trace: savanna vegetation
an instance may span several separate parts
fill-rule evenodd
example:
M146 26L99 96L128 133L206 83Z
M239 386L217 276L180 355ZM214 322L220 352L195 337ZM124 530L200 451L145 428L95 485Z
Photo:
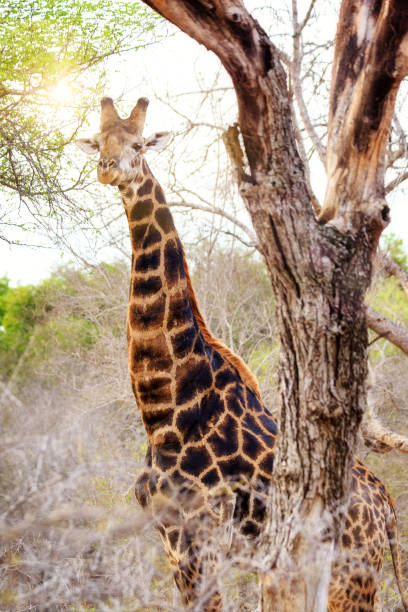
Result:
M179 600L166 559L147 515L138 508L133 493L135 475L141 468L145 451L145 433L130 388L127 371L125 324L128 284L128 263L121 261L88 269L64 267L39 284L13 287L3 278L1 284L0 313L1 378L0 385L1 409L1 529L2 543L0 607L6 610L81 610L180 610ZM277 348L273 325L273 302L266 273L258 257L244 253L242 249L224 250L203 247L189 252L195 288L211 329L246 360L257 374L267 404L274 411ZM406 358L382 338L372 343L370 365L375 383L372 390L373 409L395 430L407 433L405 406L407 373ZM407 457L394 451L389 455L377 455L360 444L360 457L381 477L395 497L400 523L404 565L408 562L406 553L408 525L406 477ZM227 558L222 567L224 587L230 598L226 610L255 610L257 597L255 574L234 570ZM408 307L404 293L394 279L382 279L370 298L377 309L401 324L408 324ZM390 559L386 563L385 598L390 610L398 603ZM388 244L404 265L406 255L395 239Z

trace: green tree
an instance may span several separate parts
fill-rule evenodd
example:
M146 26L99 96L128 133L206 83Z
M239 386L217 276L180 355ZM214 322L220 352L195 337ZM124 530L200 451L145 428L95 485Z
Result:
M9 374L28 342L34 326L39 319L36 295L37 291L35 287L30 285L13 288L8 288L6 292L1 296L2 325L0 335L0 349L1 359L0 366L2 370Z
M0 326L2 326L2 322L6 307L5 304L5 297L8 291L9 287L9 281L7 277L1 277L0 280Z
M74 209L70 197L74 189L82 188L87 179L86 172L72 172L69 160L64 153L64 146L74 138L88 111L99 95L106 79L104 60L111 55L141 46L147 41L147 32L153 29L155 18L139 3L126 0L8 0L0 6L0 140L0 187L5 193L0 218L5 225L8 221L5 202L14 207L17 197L33 216L54 214L63 207ZM62 98L70 92L69 108L62 114L53 109L52 93ZM0 237L6 238L4 225Z
M386 235L381 238L381 246L384 251L400 266L408 273L408 259L407 254L404 247L403 240L395 235L394 232Z

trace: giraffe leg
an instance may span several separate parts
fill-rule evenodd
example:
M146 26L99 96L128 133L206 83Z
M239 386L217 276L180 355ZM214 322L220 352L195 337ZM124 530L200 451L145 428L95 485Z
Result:
M376 573L364 563L357 563L355 558L352 563L348 558L344 563L337 561L333 564L331 584L330 583L328 602L328 612L381 612L381 604L377 588Z
M215 572L208 573L208 560L201 557L195 553L189 555L186 559L180 562L174 572L175 581L184 601L184 605L195 612L222 612L222 603L220 591L218 589L217 581ZM215 569L212 559L209 564ZM207 571L203 571L204 563L207 567Z
M195 612L222 612L222 598L218 587L217 564L217 557L212 551L216 549L208 541L203 545L197 545L197 532L194 538L183 528L179 541L182 545L182 550L177 551L166 547L176 584L181 594L185 606Z

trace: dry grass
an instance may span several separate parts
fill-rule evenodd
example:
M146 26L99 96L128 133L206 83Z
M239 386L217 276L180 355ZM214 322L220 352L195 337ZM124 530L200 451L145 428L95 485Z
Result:
M146 442L144 432L128 382L124 325L128 286L127 266L118 265L111 268L101 267L86 277L72 271L64 272L72 291L53 295L53 309L46 324L35 331L36 337L18 365L13 377L1 383L0 486L0 609L9 612L76 610L180 611L181 603L150 516L137 507L133 492L135 478L143 462ZM266 397L273 402L274 388L270 370L275 360L276 346L267 341L272 331L269 293L263 289L264 280L253 275L238 292L232 283L241 259L220 256L209 268L195 266L195 282L211 327L228 344L232 343L245 359L258 366ZM406 458L396 454L377 456L371 454L364 458L395 496L402 535L404 566L407 575ZM240 571L232 567L232 561L223 555L219 572L224 591L225 611L255 611L257 604L257 583L250 565ZM405 363L382 365L382 394L378 396L382 416L397 428L402 425L404 412L399 409L405 400L398 396L401 377L405 375ZM390 564L386 561L386 610L396 610L398 604ZM72 315L89 322L92 338L81 344L72 330ZM224 305L216 298L227 274L230 295L239 295L239 303L227 298ZM251 328L252 340L245 337L245 330Z

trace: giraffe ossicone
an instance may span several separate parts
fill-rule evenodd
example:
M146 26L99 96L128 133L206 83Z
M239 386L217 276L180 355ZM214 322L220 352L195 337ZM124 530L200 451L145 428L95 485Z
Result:
M146 139L142 136L148 100L141 97L127 119L120 118L110 97L101 101L101 127L96 137L78 140L79 147L89 154L99 153L97 172L99 182L119 187L128 221L132 252L132 264L127 323L129 369L132 385L148 438L145 468L137 480L136 496L142 506L151 508L180 591L186 604L207 612L218 612L223 608L217 582L217 558L227 546L233 558L236 542L248 542L248 552L255 555L263 528L273 465L274 447L277 433L275 419L261 401L256 379L243 362L209 332L197 304L182 246L162 189L147 165L143 154L164 147L169 138L169 133L159 132ZM386 541L390 540L398 586L402 596L401 565L393 503L383 484L357 460L352 470L352 490L343 534L332 569L328 603L329 612L376 612L380 609L378 573L381 569ZM402 597L405 610L408 606Z

